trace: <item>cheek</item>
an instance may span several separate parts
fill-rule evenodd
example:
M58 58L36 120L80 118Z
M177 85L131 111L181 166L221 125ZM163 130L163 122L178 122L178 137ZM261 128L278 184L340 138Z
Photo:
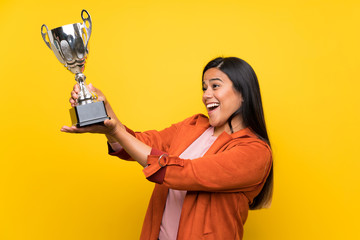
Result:
M226 102L226 109L232 112L233 112L239 109L242 103L242 97L235 93L231 93L226 97L224 99L224 103Z
M230 103L231 103L232 99L231 101L232 97L231 94L230 94L227 92L223 92L218 94L214 97L221 103L221 107L224 108L228 108Z

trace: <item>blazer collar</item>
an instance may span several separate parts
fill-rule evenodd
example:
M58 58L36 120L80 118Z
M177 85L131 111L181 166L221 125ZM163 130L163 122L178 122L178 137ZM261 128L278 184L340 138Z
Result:
M256 136L249 128L245 128L243 129L238 131L232 134L231 135L225 132L222 132L218 137L214 143L212 145L207 152L207 154L210 154L215 153L220 149L226 144L233 139L247 137Z
M229 134L225 132L221 133L218 138L220 138L220 136L225 135L226 137L223 136L223 137L229 139L233 139L241 137L256 137L256 135L251 131L252 130L248 127L245 128L240 130L232 134ZM210 127L209 121L208 117L202 114L200 114L195 124L197 127L201 127L206 129Z
M180 154L193 142L207 129L210 127L209 121L207 116L200 114L194 122L190 123L185 131L181 132L182 138L180 138L187 141L180 141L177 143L176 154ZM225 132L221 133L213 144L207 152L208 153L215 153L222 147L232 139L250 137L255 137L257 138L255 134L248 128L243 129L238 131L232 134L229 134Z

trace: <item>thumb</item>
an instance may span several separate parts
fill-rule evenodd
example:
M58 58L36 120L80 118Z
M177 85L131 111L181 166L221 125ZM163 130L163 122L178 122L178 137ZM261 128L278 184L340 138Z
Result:
M115 128L116 125L116 121L113 119L107 119L104 121L104 125L109 128Z
M96 90L96 88L91 84L93 83L89 83L88 86L89 90L95 92Z

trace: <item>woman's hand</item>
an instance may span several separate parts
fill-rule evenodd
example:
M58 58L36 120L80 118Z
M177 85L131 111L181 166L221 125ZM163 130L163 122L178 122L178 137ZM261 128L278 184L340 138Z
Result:
M70 101L72 107L76 106L78 97L79 97L80 88L78 84L75 84L71 93L71 98L69 99L69 103ZM104 101L105 104L107 104L107 101L105 96L100 90L96 88L91 84L91 83L87 86L90 91L97 95L99 101Z
M61 129L61 131L71 133L100 133L105 134L109 141L110 142L117 142L115 138L114 139L115 132L122 129L125 130L125 128L121 122L118 119L111 107L104 94L100 90L96 88L90 83L88 86L89 90L98 96L98 101L104 101L105 106L108 116L112 119L104 121L104 124L97 124L80 128L73 126L69 127L64 125ZM79 97L80 88L77 83L73 88L69 101L72 107L77 106L77 101Z
M70 126L72 127L67 126L63 126L61 129L62 132L73 133L95 133L104 134L112 138L116 138L115 137L120 131L125 130L124 126L116 119L114 118L109 120L105 120L103 124L96 124L78 128L75 126Z
M111 144L113 142L118 142L134 160L138 161L144 168L147 164L147 157L151 151L151 147L142 142L126 131L125 126L120 122L116 116L107 100L102 92L98 89L89 84L89 90L93 92L98 96L98 100L104 101L108 116L112 118L108 120L105 120L103 124L96 124L84 127L78 128L75 126L63 126L61 129L62 132L73 133L96 133L105 134ZM79 86L76 83L71 94L70 102L72 107L76 106L79 92L80 90Z

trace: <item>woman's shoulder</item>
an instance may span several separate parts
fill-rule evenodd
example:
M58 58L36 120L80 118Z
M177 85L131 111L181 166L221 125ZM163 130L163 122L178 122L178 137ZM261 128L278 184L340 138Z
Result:
M178 123L176 124L187 125L193 126L208 127L209 125L209 121L208 117L203 114L196 114L189 117Z
M258 145L256 146L261 146L263 149L271 152L271 150L270 146L253 131L248 127L247 127L231 135L232 139L232 141L231 141L234 146L245 146L243 145L251 146Z
M192 116L188 118L187 118L189 122L189 124L196 125L208 125L209 123L209 121L208 117L203 114L196 114Z

